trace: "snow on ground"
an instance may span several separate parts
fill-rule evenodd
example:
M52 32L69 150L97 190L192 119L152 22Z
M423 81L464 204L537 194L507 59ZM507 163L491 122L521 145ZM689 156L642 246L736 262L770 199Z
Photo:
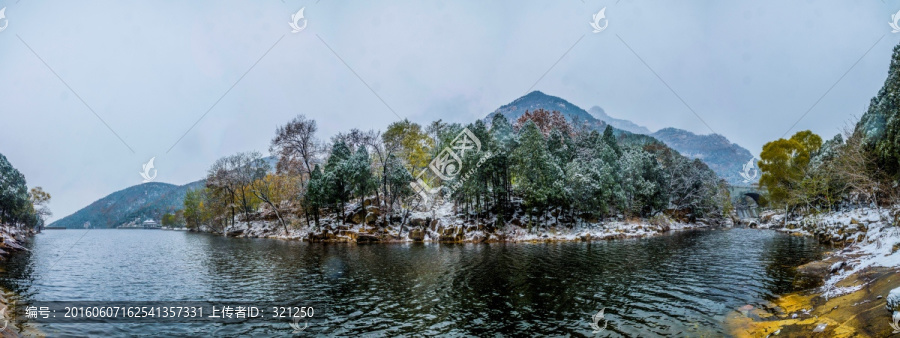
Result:
M556 217L548 217L539 222L542 226L528 227L528 217L515 214L502 228L489 226L497 223L496 215L478 220L473 216L468 217L455 211L451 203L442 203L427 211L414 211L410 212L403 227L394 224L384 227L361 224L342 223L330 215L321 217L322 226L317 229L304 226L305 222L292 217L287 219L288 233L277 220L254 220L248 224L238 219L237 224L227 230L230 235L241 237L261 237L291 240L302 240L314 236L328 235L330 240L355 242L359 236L374 235L387 242L411 242L417 240L429 242L440 241L469 242L499 241L510 242L555 241L569 241L650 237L666 231L708 227L702 222L691 224L675 222L665 217L656 218L653 222L646 220L612 220L601 222L586 223L582 222L575 226L558 224ZM355 212L360 212L361 207L355 204L347 205L346 215L351 215Z
M778 230L784 232L815 236L822 240L845 244L844 249L834 254L844 262L836 263L832 268L836 273L826 279L822 289L826 299L844 295L861 289L863 285L844 287L837 287L838 283L852 275L870 267L900 267L900 234L900 227L895 225L893 215L898 211L876 208L860 208L851 210L827 213L805 217L799 220L791 219L784 228ZM769 226L775 223L770 221Z

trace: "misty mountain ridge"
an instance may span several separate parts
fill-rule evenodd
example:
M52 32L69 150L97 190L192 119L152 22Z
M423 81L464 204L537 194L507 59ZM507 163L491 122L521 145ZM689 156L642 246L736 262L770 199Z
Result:
M561 98L545 94L539 91L534 91L501 107L486 116L485 121L490 123L490 118L495 114L502 114L512 123L526 112L541 109L560 112L572 122L583 123L589 127L602 131L607 124L618 130L617 134L624 133L628 134L647 135L663 143L687 157L694 159L699 159L705 163L721 178L733 185L747 185L739 174L743 165L753 158L752 153L739 145L718 134L698 135L685 130L674 128L664 128L651 133L649 129L626 119L622 119L611 117L599 106L593 106L589 112Z
M121 225L141 219L137 223L149 218L159 221L164 214L173 213L184 208L183 201L187 190L203 188L205 184L205 178L185 185L179 185L157 182L142 183L110 194L98 200L70 215L53 222L48 226L72 228L83 228L85 222L90 222L93 228L115 228ZM269 167L273 172L278 159L274 156L262 157Z
M160 220L163 214L170 213L183 209L183 200L186 192L190 189L202 188L205 184L205 180L201 180L183 185L179 185L157 182L149 182L129 187L110 194L96 201L72 214L53 222L47 226L71 228L84 228L85 222L90 222L92 228L114 228L137 219L148 219Z
M744 164L755 157L748 150L718 134L698 135L691 132L675 128L664 128L650 135L671 147L686 157L699 159L706 163L714 172L730 184L740 186L747 186L740 174Z
M623 119L618 119L610 116L605 113L605 110L598 106L592 106L588 112L594 117L610 125L614 128L633 133L638 134L650 135L651 131L645 127L638 125L631 121Z

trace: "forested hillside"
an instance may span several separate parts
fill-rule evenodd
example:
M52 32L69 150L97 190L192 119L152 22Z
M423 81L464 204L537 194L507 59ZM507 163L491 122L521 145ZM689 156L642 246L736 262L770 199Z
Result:
M128 222L150 218L159 221L165 213L172 213L183 209L183 202L186 191L202 187L205 182L201 180L180 186L165 183L151 182L130 187L113 193L92 203L86 207L70 215L51 223L50 226L56 226L70 228L83 228L86 222L90 222L92 228L114 228Z
M733 185L747 185L740 175L743 165L754 158L749 151L718 134L698 135L678 128L664 128L654 133L626 119L614 118L608 115L601 107L593 106L589 112L561 98L545 94L539 91L534 91L499 108L484 119L485 123L490 124L492 116L500 113L510 121L514 121L528 112L533 112L537 110L557 111L573 125L584 126L602 132L608 124L612 126L617 137L623 134L647 135L663 143L682 154L692 159L698 159L704 162L721 178ZM642 139L638 137L632 139Z
M568 121L561 112L540 109L524 113L512 122L500 113L492 115L490 126L480 120L468 125L436 121L425 127L407 120L392 123L385 131L355 129L336 135L328 143L317 140L317 122L301 115L276 130L269 149L280 158L275 173L259 152L245 152L223 157L209 168L205 188L189 191L185 201L184 219L188 226L221 232L250 230L253 221L262 218L277 219L285 234L292 227L320 228L349 223L383 227L421 227L425 224L408 224L410 212L429 213L435 217L463 217L501 230L512 219L522 220L534 228L596 224L605 220L672 218L690 222L698 218L721 219L729 210L727 186L702 161L689 159L649 136L614 132L609 126L600 131Z

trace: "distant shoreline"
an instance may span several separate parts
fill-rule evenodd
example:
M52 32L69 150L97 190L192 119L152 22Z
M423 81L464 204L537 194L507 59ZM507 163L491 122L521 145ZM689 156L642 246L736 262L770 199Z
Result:
M311 228L291 229L287 235L277 221L252 221L248 229L246 223L240 223L227 231L227 237L244 238L264 238L311 242L334 243L480 243L553 242L582 242L651 237L672 231L698 229L705 229L729 226L722 224L690 223L652 224L646 221L636 222L618 221L570 228L565 226L534 227L530 232L527 227L509 224L501 229L482 225L464 224L444 226L432 220L429 225L403 226L391 226L383 227L351 224L324 226L319 229ZM203 230L191 229L190 231L222 235L222 231L211 231L205 226Z

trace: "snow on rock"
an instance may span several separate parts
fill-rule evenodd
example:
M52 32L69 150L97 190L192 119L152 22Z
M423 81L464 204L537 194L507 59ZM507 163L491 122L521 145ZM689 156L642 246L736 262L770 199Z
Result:
M833 255L841 261L831 266L832 275L826 279L822 288L826 299L843 295L859 290L863 285L844 287L837 287L838 283L850 276L870 267L900 267L900 251L895 249L896 244L900 244L900 227L893 224L892 210L873 208L859 208L850 210L831 212L802 218L793 227L790 222L778 231L818 237L820 241L845 244L845 248Z
M15 227L6 225L0 225L0 256L6 256L11 251L28 251L22 244L25 240L25 237L33 234L32 230L27 230L19 229Z
M293 217L286 219L288 231L276 220L254 220L249 223L241 220L224 231L230 237L255 237L314 241L347 242L379 241L384 242L526 242L579 241L651 237L667 231L707 227L705 223L688 224L675 222L662 215L648 220L631 220L613 219L603 222L568 224L559 224L555 217L533 220L541 226L528 226L530 220L527 216L516 213L509 219L498 219L497 215L478 217L457 212L451 203L442 203L427 211L413 210L406 215L395 213L392 218L403 219L381 227L381 221L361 224L344 223L332 216L323 216L318 227L307 227L304 221ZM221 229L215 230L204 227L203 231L222 233ZM356 210L357 206L349 205L346 211Z
M812 332L817 333L825 332L824 331L827 326L827 323L820 323L814 328Z
M840 261L835 263L830 267L829 272L831 273L835 273L846 266L846 262L844 261Z
M900 311L900 288L896 288L890 291L886 299L887 304L886 307L888 311Z

